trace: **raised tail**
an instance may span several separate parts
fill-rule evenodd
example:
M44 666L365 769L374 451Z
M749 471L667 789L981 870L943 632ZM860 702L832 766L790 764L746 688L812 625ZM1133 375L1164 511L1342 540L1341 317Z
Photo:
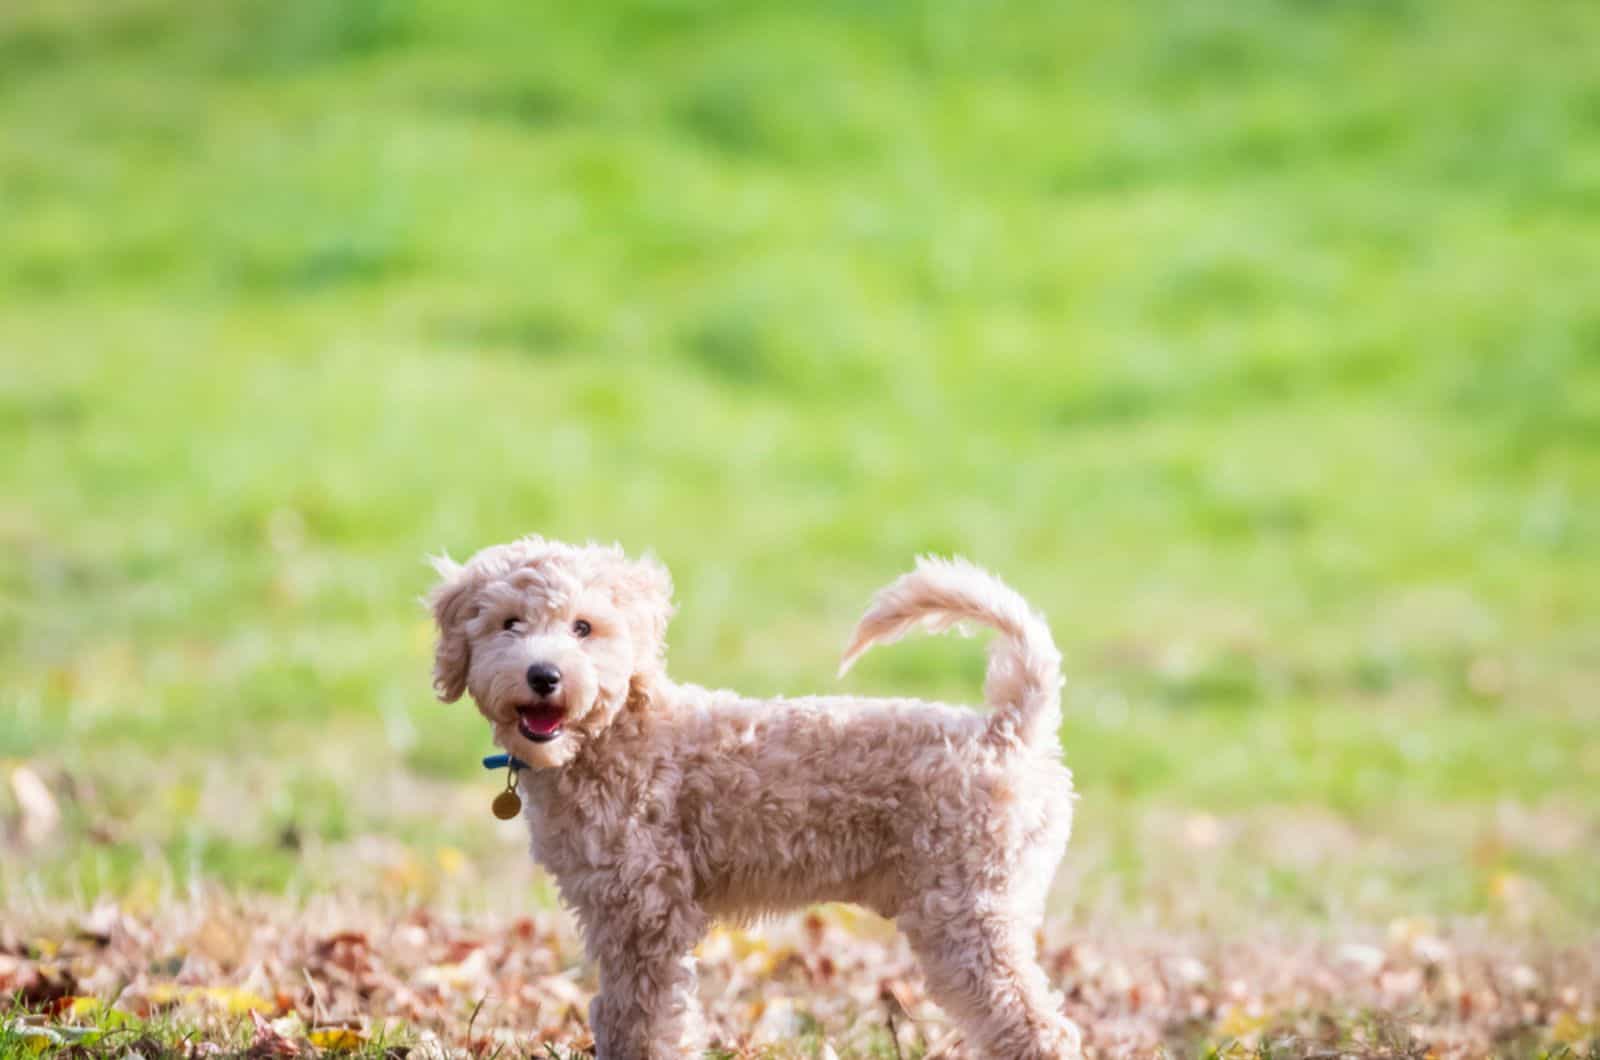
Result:
M990 644L984 698L992 710L983 739L998 746L1041 746L1047 740L1055 743L1060 722L1061 658L1045 622L1020 595L991 574L963 560L922 557L914 569L880 591L858 625L843 658L840 676L873 644L895 642L918 624L932 632L943 632L959 622L972 621L992 627L1000 633Z

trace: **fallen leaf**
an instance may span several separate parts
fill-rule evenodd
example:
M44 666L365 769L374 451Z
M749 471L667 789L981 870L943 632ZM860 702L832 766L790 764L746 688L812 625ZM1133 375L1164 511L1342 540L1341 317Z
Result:
M298 1056L302 1053L299 1044L279 1033L258 1011L251 1010L249 1014L254 1027L254 1035L248 1052L251 1057L287 1057Z
M341 1052L357 1050L368 1041L367 1036L354 1028L342 1026L332 1026L312 1029L307 1036L311 1043L321 1049Z
M36 1055L51 1047L65 1044L65 1039L46 1026L28 1020L24 1018L10 1021L0 1026L8 1034L20 1039L23 1046Z
M1241 1007L1235 1005L1228 1008L1218 1022L1213 1032L1216 1037L1224 1039L1237 1039L1246 1037L1262 1029L1267 1023L1265 1018L1251 1014Z
M36 846L49 837L60 823L61 815L55 799L42 779L28 766L18 765L10 773L10 786L19 809L20 819L18 833L24 846Z

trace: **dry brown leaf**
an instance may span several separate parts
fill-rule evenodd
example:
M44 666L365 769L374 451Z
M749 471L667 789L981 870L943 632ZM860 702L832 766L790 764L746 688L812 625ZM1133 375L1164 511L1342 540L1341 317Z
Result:
M254 1034L247 1052L252 1059L274 1057L293 1057L301 1055L302 1050L298 1043L282 1034L259 1012L253 1009L249 1013L254 1029Z

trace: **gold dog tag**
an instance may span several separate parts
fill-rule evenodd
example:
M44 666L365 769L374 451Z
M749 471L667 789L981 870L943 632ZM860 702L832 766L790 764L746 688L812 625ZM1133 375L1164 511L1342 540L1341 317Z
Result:
M515 789L516 781L516 773L515 769L508 768L506 779L506 787L494 800L492 804L492 811L499 820L509 820L517 816L521 808L521 800Z
M496 817L502 820L509 820L514 818L519 814L521 807L521 800L517 793L508 787L493 800L492 811Z

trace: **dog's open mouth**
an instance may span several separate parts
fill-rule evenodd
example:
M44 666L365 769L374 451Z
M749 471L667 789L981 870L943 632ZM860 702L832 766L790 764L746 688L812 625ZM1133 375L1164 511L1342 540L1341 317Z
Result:
M541 704L518 707L518 718L517 727L520 734L530 741L541 743L551 741L559 735L565 718L565 709L559 705Z

